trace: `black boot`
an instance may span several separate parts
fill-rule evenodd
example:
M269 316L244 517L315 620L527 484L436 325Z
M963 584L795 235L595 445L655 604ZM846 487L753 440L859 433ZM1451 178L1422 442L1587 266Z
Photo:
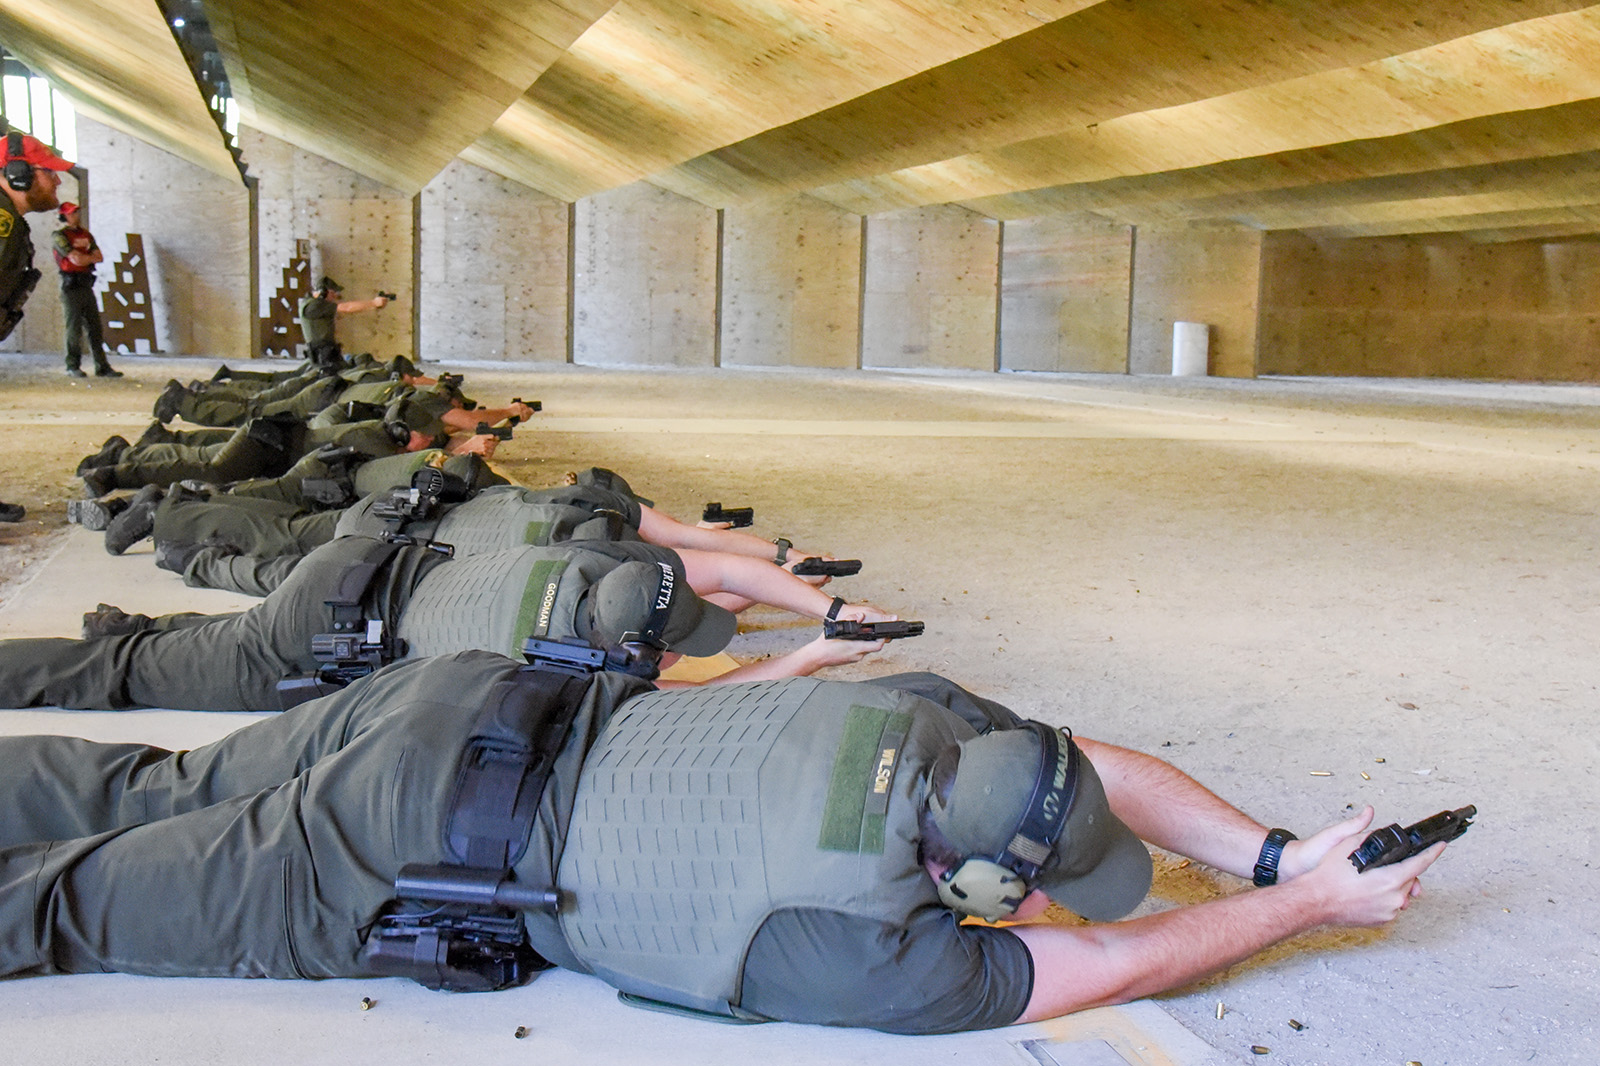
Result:
M80 525L87 530L96 531L103 531L113 519L128 507L130 501L126 498L110 498L103 500L94 500L84 499L67 501L67 516L69 523Z
M77 476L83 476L85 472L93 468L116 465L130 446L128 441L120 435L113 435L104 442L100 451L83 459L78 466L75 472Z
M177 379L171 379L154 404L153 413L156 420L164 423L178 416L181 403L189 394L187 389Z
M146 615L128 615L118 607L100 602L95 611L83 615L82 628L82 637L86 639L135 633L150 628L153 619Z
M146 485L134 496L126 509L106 526L105 548L111 555L121 555L134 544L152 534L154 526L154 515L163 498L163 489L154 485Z

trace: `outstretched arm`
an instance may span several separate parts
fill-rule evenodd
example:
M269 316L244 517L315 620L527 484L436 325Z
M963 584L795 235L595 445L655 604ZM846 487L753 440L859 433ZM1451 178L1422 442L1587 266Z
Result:
M722 552L775 562L775 542L728 528L688 525L652 507L642 505L639 531L641 539L648 543L670 548ZM791 547L784 558L786 566L814 554Z
M746 556L692 549L679 549L678 553L683 562L690 585L701 596L725 593L746 600L762 603L817 619L824 618L831 606L833 597L768 561ZM886 621L896 617L868 604L853 604L840 609L837 618L856 621Z
M1143 840L1243 878L1251 877L1268 828L1230 805L1183 772L1161 760L1137 751L1078 737L1076 741L1101 778L1111 809ZM1316 866L1331 846L1345 835L1345 827L1353 824L1358 818L1336 824L1307 839L1288 842L1279 863L1279 881L1289 881Z
M1033 993L1019 1022L1039 1021L1095 1006L1120 1003L1177 987L1233 964L1278 941L1322 925L1377 926L1393 920L1421 890L1417 878L1444 850L1442 843L1400 863L1358 874L1346 858L1359 844L1373 813L1369 807L1360 817L1342 825L1359 827L1338 837L1311 870L1289 882L1128 921L1081 927L1039 925L1011 927L1028 947L1036 968Z
M820 636L793 652L746 664L702 682L664 680L656 682L658 688L676 688L699 684L723 684L758 681L807 676L824 667L855 662L883 648L886 641L860 641L828 640Z
M1241 877L1250 877L1268 829L1233 807L1186 774L1162 760L1136 751L1079 737L1075 740L1102 780L1111 810L1142 840Z
M365 300L340 301L336 306L338 313L353 313L385 307L388 302L387 298L380 296Z
M499 439L491 435L474 435L469 437L452 437L444 450L450 455L477 454L486 459L493 457Z

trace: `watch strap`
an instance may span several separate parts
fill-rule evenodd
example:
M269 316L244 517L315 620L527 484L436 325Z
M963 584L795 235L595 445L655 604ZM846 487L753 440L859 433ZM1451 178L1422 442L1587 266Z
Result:
M1279 863L1285 846L1288 842L1298 839L1295 834L1281 828L1272 828L1268 832L1260 850L1253 872L1253 883L1259 887L1266 887L1277 883Z

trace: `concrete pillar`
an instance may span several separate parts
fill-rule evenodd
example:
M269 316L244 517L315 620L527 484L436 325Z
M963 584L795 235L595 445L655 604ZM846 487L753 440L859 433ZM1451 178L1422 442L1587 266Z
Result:
M165 353L240 358L249 354L251 321L249 311L249 197L242 181L230 181L79 114L77 118L78 159L89 175L88 222L106 258L96 273L102 295L115 265L127 251L126 233L143 236L158 348ZM54 213L28 215L36 252L36 264L45 275L27 305L24 321L5 345L9 350L58 351L63 349L58 273L49 250L51 234L61 226ZM60 190L61 199L83 202L83 194L70 175Z
M419 272L419 351L424 358L438 360L498 360L547 363L567 361L569 205L460 160L450 163L422 192L418 214Z
M368 352L385 357L416 352L412 326L413 230L413 198L257 130L240 126L240 143L251 175L259 180L258 217L260 290L263 307L277 289L299 239L313 243L312 282L325 273L342 285L346 299L370 298L380 289L398 293L400 301L379 311L340 316L336 335L347 353Z
M573 361L583 365L715 366L717 354L717 218L714 210L642 182L589 197L574 206Z
M723 220L723 262L721 282L721 365L854 368L858 365L861 269L861 218L804 195L759 206L725 210Z
M1211 325L1210 373L1215 376L1255 377L1262 232L1241 227L1139 227L1135 236L1129 364L1131 373L1169 374L1171 370L1173 322L1190 321Z
M1003 223L1001 271L1000 368L1006 370L1125 373L1128 366L1129 310L1133 228L1122 224L1063 217L1042 217Z
M861 365L872 367L995 369L999 233L999 223L958 207L934 206L872 216L867 221Z

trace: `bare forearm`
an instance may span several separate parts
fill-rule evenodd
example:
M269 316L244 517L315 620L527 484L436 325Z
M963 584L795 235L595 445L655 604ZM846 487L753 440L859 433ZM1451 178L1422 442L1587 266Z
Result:
M1103 782L1111 809L1140 839L1238 876L1250 877L1267 829L1226 802L1180 770L1163 761L1132 750L1081 738L1077 741Z
M645 542L676 549L689 549L721 552L770 561L775 560L776 548L773 542L748 534L729 529L712 529L683 523L651 507L641 506L640 535Z
M1037 1021L1092 1007L1125 1002L1184 985L1243 960L1270 945L1329 920L1316 895L1287 885L1244 893L1129 921L1078 928L1044 925L1012 927L1033 955L1036 976L1033 994L1020 1021Z
M679 551L691 586L698 594L727 593L814 618L823 618L832 604L832 597L770 562L739 555L687 549Z

